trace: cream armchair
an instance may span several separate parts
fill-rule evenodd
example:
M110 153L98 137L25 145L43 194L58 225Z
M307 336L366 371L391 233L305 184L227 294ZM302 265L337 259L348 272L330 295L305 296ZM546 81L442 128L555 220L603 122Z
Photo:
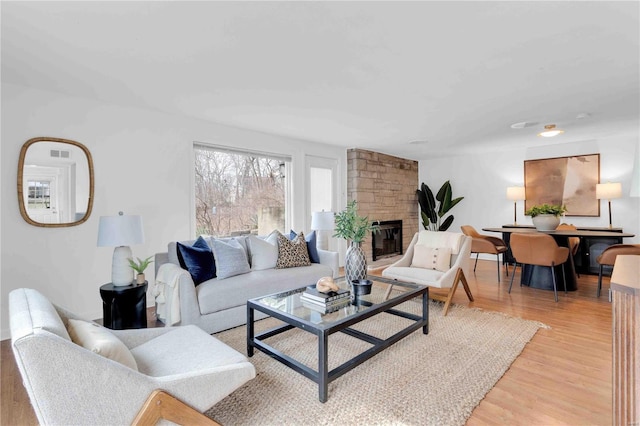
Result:
M150 419L163 418L190 424L211 422L202 413L255 376L255 369L245 356L195 326L172 327L132 330L109 330L94 323L81 320L76 316L54 305L36 290L23 288L12 291L9 296L10 322L12 349L27 392L40 424L127 425L133 423L144 423ZM78 336L78 323L103 339L89 349L75 343L69 336ZM113 356L114 351L104 349L103 354L94 353L109 340L126 346L117 358Z
M459 282L462 282L465 291L470 301L474 301L466 279L470 266L470 259L472 238L461 233L425 231L424 230L415 234L403 257L383 271L382 275L388 278L425 285L436 288L449 289L447 296L429 295L433 299L445 302L443 314L447 314L451 301ZM392 286L390 286L386 294L390 293Z

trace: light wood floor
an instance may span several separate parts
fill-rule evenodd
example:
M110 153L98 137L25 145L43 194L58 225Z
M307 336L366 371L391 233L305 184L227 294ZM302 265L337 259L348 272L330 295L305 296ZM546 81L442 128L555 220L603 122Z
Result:
M467 425L610 425L612 421L612 368L611 305L607 302L608 278L603 281L603 297L596 299L597 276L583 276L579 278L578 291L567 294L559 293L559 302L555 304L552 292L518 287L519 268L511 295L507 293L508 281L502 268L502 282L498 286L495 262L480 260L475 274L468 279L475 301L470 305L463 290L459 289L454 302L545 323L551 328L539 330L510 368L474 411ZM1 425L29 425L37 423L12 355L9 340L0 342L1 396Z

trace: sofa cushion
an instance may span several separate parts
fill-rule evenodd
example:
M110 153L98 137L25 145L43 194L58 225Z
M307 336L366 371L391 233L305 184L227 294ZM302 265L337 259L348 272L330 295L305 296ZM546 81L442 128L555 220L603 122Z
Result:
M240 306L245 306L248 299L264 296L270 294L307 286L316 283L319 278L326 276L331 276L333 272L329 266L321 264L311 264L310 266L284 269L267 269L259 271L255 271L222 280L214 279L207 281L196 288L196 292L200 314L204 315Z
M278 257L278 249L277 232L273 232L264 239L252 235L248 237L248 244L251 255L251 270L255 271L260 270L275 268Z
M280 269L304 266L309 266L310 264L307 245L302 232L296 236L293 240L290 240L281 234L278 234L278 257L276 265L276 269Z
M414 253L411 265L413 267L431 269L444 272L450 269L451 253L451 248L447 247L428 247L417 243L414 247Z
M246 273L250 271L250 267L247 259L247 255L245 250L239 242L234 239L230 239L226 242L216 238L212 240L214 257L216 266L216 277L220 280L237 275Z
M125 344L107 329L95 323L73 319L68 319L68 330L73 342L95 353L122 364L134 370L138 370L137 364L133 356Z
M311 263L320 263L319 255L317 249L317 239L315 230L305 236L305 240L307 244L308 253L309 257ZM297 235L296 231L290 230L289 240L294 240Z
M210 279L216 277L216 266L212 250L201 235L192 246L187 245L177 242L177 249L178 257L181 267L188 270L196 286L202 282Z

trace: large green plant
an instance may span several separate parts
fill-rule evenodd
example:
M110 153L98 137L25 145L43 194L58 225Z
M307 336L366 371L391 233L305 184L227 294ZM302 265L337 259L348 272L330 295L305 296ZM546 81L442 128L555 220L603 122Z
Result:
M369 232L379 232L379 225L371 223L368 218L357 215L357 201L352 199L348 204L345 210L335 215L335 232L333 236L350 240L356 243L361 243Z
M452 200L452 190L450 182L446 180L434 198L430 188L424 183L421 184L421 189L416 190L420 207L423 226L426 230L435 231L445 231L450 227L455 217L451 215L442 220L442 219L451 209L461 201L465 197L459 197Z

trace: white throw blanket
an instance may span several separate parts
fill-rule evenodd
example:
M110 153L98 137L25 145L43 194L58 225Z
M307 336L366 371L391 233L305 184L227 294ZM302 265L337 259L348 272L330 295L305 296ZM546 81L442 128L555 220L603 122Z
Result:
M165 325L170 326L180 322L180 305L178 284L182 275L189 274L187 271L172 263L164 263L158 270L156 278L154 294L156 303L156 314L158 318L165 323Z

